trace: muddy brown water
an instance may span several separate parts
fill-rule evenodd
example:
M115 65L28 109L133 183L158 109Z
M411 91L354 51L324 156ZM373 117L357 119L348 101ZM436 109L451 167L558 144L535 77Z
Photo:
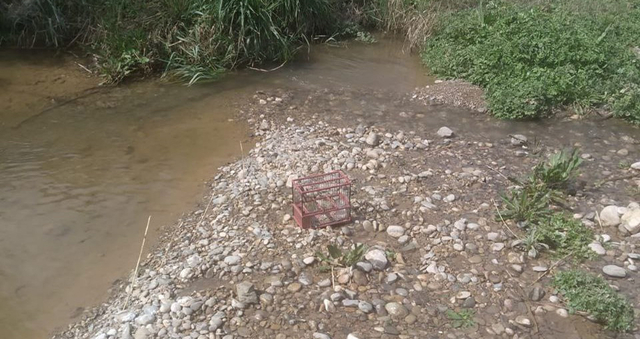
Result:
M618 122L569 122L562 124L501 122L462 109L410 104L403 100L392 101L417 87L432 83L433 78L427 76L417 57L404 53L401 42L382 40L374 45L315 46L311 54L273 72L250 71L231 74L216 83L188 87L152 81L124 85L113 89L105 89L58 107L56 105L82 94L96 86L95 78L87 77L74 59L41 54L0 53L0 332L3 339L43 338L68 324L85 308L96 305L107 297L109 288L115 280L124 278L135 264L147 216L152 215L149 247L153 246L162 226L170 226L184 213L201 201L206 181L214 176L216 168L240 156L240 142L249 147L252 143L247 126L233 120L237 105L251 98L257 90L285 89L294 95L304 95L305 91L327 88L360 88L364 94L333 103L330 107L346 119L355 118L367 123L390 123L400 129L437 129L445 124L456 131L495 141L510 133L536 135L558 145L598 142L602 149L590 151L606 153L623 136L638 136L637 130ZM420 113L420 119L411 119L383 113L387 111ZM637 157L637 150L632 147L630 157Z

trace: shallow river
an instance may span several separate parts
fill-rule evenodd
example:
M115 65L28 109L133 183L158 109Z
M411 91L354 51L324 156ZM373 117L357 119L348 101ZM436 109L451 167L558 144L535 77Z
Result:
M275 72L268 73L249 71L230 75L216 83L188 87L152 81L126 85L93 93L91 79L69 76L69 66L62 66L55 56L9 52L0 53L0 207L0 335L4 339L44 338L53 331L65 326L85 308L97 304L108 296L108 290L116 279L122 279L135 265L147 217L152 216L148 247L152 246L162 226L172 225L178 218L201 200L206 181L214 175L216 168L241 156L240 143L247 149L252 143L249 132L242 123L232 121L236 105L249 98L258 90L293 86L298 88L349 87L406 92L430 82L417 58L403 53L401 44L386 41L372 46L352 45L345 47L317 46L310 55ZM73 96L89 94L66 104L63 89L70 86L79 88Z

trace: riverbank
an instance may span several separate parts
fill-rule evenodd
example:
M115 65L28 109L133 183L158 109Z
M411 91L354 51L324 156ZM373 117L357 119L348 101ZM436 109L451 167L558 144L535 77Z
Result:
M460 118L447 133L437 121L439 106L409 106L410 98L370 92L363 98L361 91L331 90L259 92L238 114L251 125L260 142L238 162L223 167L209 185L210 191L199 208L179 220L144 261L134 286L122 280L112 298L55 338L319 338L420 338L433 335L476 337L515 335L535 337L602 338L613 335L581 315L569 315L562 296L549 284L554 273L576 266L602 276L636 305L638 297L634 287L637 238L599 220L605 206L614 204L622 208L639 199L636 170L628 166L638 154L638 141L622 129L603 134L601 126L592 125L579 132L575 122L555 122L549 126L515 125L487 133L481 116L455 114ZM559 261L549 252L533 258L511 244L521 231L511 223L514 233L495 217L495 203L500 205L499 194L514 184L504 177L522 177L541 159L567 145L580 146L584 161L579 179L587 184L574 195L564 197L573 217L595 233L605 249L587 262ZM290 215L290 180L298 176L340 168L353 179L354 222L342 227L305 231L296 227ZM336 266L332 273L322 269L321 254L331 243L346 252L358 243L368 248L352 269ZM604 265L617 265L626 273L623 279L601 273ZM354 98L362 98L346 113L338 103L354 102ZM512 141L515 133L526 135L530 142ZM554 134L553 126L565 132Z

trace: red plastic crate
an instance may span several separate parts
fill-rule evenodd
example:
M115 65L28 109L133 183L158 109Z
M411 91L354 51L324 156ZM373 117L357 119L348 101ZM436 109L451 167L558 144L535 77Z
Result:
M341 171L334 171L332 172L310 176L298 179L292 181L293 209L294 218L298 225L303 229L318 228L349 222L351 221L351 206L350 202L351 182L349 178Z

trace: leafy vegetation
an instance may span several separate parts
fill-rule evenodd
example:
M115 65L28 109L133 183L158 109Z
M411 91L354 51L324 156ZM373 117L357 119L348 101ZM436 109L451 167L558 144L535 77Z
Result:
M638 1L582 2L567 0L562 1L541 1L528 4L503 1L480 3L476 8L464 10L447 16L436 29L432 37L426 40L422 54L424 61L435 73L445 76L466 79L485 88L491 111L498 118L519 119L551 116L553 107L564 106L603 108L611 111L617 116L640 124L640 63L638 49L640 45L640 9Z
M578 172L578 168L582 162L580 155L577 148L574 148L571 152L563 150L551 156L547 162L540 162L535 167L530 181L543 183L550 189L561 189L566 188L567 184L577 176Z
M327 245L328 256L320 252L316 252L316 257L321 261L326 264L320 267L321 271L329 270L333 267L351 267L361 260L365 253L368 248L364 244L360 244L353 246L355 247L344 254L337 246L333 245Z
M593 240L593 232L579 221L567 216L562 213L555 213L552 216L530 228L527 233L532 234L536 242L546 245L550 250L554 250L558 256L562 256L571 255L578 259L587 259L595 257L595 252L591 251L588 246Z
M604 323L607 328L616 331L627 331L633 328L634 311L632 306L628 301L609 286L602 278L581 271L573 270L556 273L553 282L554 287L567 299L567 305L570 312L582 311L588 313L593 316L599 321Z
M0 4L8 15L0 18L0 44L4 45L61 47L76 42L88 48L95 57L98 69L108 82L118 82L132 75L143 75L153 72L160 71L167 76L177 77L192 83L200 80L216 78L224 70L240 66L290 60L300 45L307 43L317 34L334 32L336 24L330 0L239 0L235 1L209 0L75 0L71 1L49 0L19 1L15 0Z
M447 310L447 317L452 321L451 323L454 328L466 328L475 325L475 321L473 318L475 314L474 310L468 309L463 309L458 312L451 310Z
M501 196L504 206L504 210L500 213L502 218L506 220L513 220L517 222L534 222L549 216L551 212L548 207L551 201L552 192L539 185L535 185L529 182L523 187L512 190L507 194Z
M561 256L571 255L577 259L587 259L592 257L594 253L587 246L593 241L593 232L579 221L571 218L560 212L554 212L550 209L551 203L559 203L561 199L561 189L566 188L569 183L575 179L581 160L578 150L562 151L551 156L548 161L541 161L534 167L530 176L523 182L513 179L520 186L502 197L504 209L499 213L498 218L506 220L513 220L526 230L526 235L521 243L532 257L536 257L538 252L542 250L551 250Z

